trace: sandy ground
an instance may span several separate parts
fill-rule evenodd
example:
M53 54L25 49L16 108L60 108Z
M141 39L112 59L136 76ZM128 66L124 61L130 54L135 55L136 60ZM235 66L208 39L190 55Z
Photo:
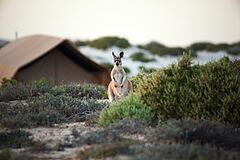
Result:
M70 148L72 147L62 148L58 146L63 142L67 140L70 140L74 138L73 130L79 134L79 135L83 135L87 133L92 131L101 130L100 128L87 126L86 127L85 122L78 122L76 123L68 123L57 125L53 127L47 127L27 128L23 128L23 130L31 133L32 135L33 140L40 141L46 144L47 148L51 149L49 151L31 152L29 148L13 149L13 151L15 151L19 153L25 153L29 155L33 156L37 159L74 159L75 156L78 151L83 150L89 147L90 146L83 146L79 148Z
M34 157L34 159L75 159L76 156L78 152L82 150L83 151L92 146L86 145L84 145L80 147L60 147L60 144L62 144L67 141L70 141L74 139L74 133L77 133L77 136L86 134L93 131L101 130L103 129L98 127L92 126L86 126L85 122L78 122L76 123L71 123L57 124L53 126L55 127L46 127L26 128L22 128L22 130L29 132L33 135L30 137L34 139L32 140L43 142L45 145L45 150L47 147L47 151L43 150L32 152L31 148L27 148L13 149L12 150L17 153L23 153ZM121 138L122 137L135 140L139 140L144 141L145 139L143 135L139 134L131 135L127 135L121 134Z

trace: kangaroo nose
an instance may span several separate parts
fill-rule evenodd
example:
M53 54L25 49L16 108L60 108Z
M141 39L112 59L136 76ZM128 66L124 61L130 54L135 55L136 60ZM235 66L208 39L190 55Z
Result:
M117 61L116 65L118 66L119 64Z

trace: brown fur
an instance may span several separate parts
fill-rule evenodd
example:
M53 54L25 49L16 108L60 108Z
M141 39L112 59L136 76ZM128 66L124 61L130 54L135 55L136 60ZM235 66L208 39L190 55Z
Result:
M130 81L128 80L125 72L121 65L122 65L121 59L123 56L123 52L121 52L119 57L118 57L114 55L116 54L112 53L114 58L114 62L115 64L111 72L111 79L112 79L108 86L108 97L110 101L111 102L113 102L115 100L121 99L123 97L127 96L132 90L132 85Z
M123 97L127 96L132 90L132 85L130 81L129 80L125 80L125 81L122 86L115 85L117 84L113 81L110 82L108 86L108 96L111 103L112 101L121 99Z

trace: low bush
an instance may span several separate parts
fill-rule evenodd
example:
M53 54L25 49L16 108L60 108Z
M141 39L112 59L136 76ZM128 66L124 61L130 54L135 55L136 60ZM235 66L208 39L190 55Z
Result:
M179 118L190 117L196 119L204 119L225 122L240 126L240 100L239 102L240 94L240 78L239 65L240 61L231 62L227 57L225 57L216 62L210 62L205 65L191 65L191 58L189 54L184 54L177 64L175 64L168 68L158 70L147 76L143 80L136 89L136 92L145 105L151 107L155 114L157 114L159 119L164 120L171 118Z
M50 94L44 94L44 95L37 97L31 99L26 101L19 101L15 104L7 103L1 103L0 106L1 113L0 120L0 126L13 128L18 127L41 126L51 126L56 123L83 121L86 119L86 116L100 110L106 106L107 106L107 102L102 102L95 99L78 99L63 95L54 96Z
M153 54L159 55L159 50L164 49L162 48L166 48L167 47L157 42L153 41L144 45L140 45L137 47L148 50L149 51Z
M99 131L95 131L88 133L84 135L79 135L79 136L75 142L74 141L74 146L80 146L84 144L90 145L94 144L98 144L107 143L109 144L113 142L120 141L122 139L118 133L117 134L116 130L112 130L106 129L108 130Z
M183 119L185 120L169 120L165 122L161 122L157 127L150 130L148 130L147 138L149 142L158 144L161 143L175 143L190 144L206 145L206 144L210 145L214 147L223 148L229 150L240 150L240 130L231 126L221 124L221 123L205 121L198 121L187 119Z
M1 131L0 134L0 149L7 148L20 148L30 146L32 146L36 143L30 138L31 134L22 130L13 130L11 131Z
M82 99L83 98L88 99L86 98L93 99L99 99L106 98L106 89L102 86L95 85L91 84L64 84L66 85L55 86L50 89L48 93L49 93L55 96L62 95L69 96L69 97Z
M102 86L95 85L91 84L70 84L64 85L54 86L50 84L45 80L38 80L36 81L31 82L28 84L24 84L20 82L17 82L13 84L11 83L4 83L2 87L1 85L0 92L0 101L9 102L7 101L20 100L24 100L29 99L42 95L46 93L49 93L55 96L60 95L71 96L69 97L76 98L90 98L99 99L106 98L106 91L104 87Z
M211 43L207 42L197 42L199 43L195 43L189 46L188 49L196 52L197 51L205 51L214 52L221 51L225 51L230 54L235 55L239 55L240 53L240 44L239 42L231 44L222 43L216 44Z
M116 46L120 48L126 48L130 47L130 43L126 39L117 37L103 37L101 38L96 39L92 41L87 42L89 43L87 44L92 47L105 50L106 49L113 46Z
M182 53L187 51L191 51L191 53L192 57L196 57L197 55L195 51L196 50L190 49L192 48L188 48L184 49L186 48L176 47L167 47L163 45L158 43L159 42L151 42L145 45L140 45L139 47L143 49L145 49L151 52L152 54L160 56L168 55L173 56L178 56L182 55Z
M11 149L4 149L0 151L0 159L3 160L11 160L12 156L12 152L13 153Z
M228 53L234 55L240 55L240 42L236 42L236 43L231 44L229 48L227 50Z
M141 52L137 52L133 54L129 57L134 61L135 61L146 62L144 63L155 61L155 59L153 58L148 58L144 55L145 54Z
M133 119L142 120L147 123L150 123L153 117L153 114L150 108L146 107L138 97L134 95L131 95L127 97L118 102L113 103L109 108L105 108L105 109L101 111L98 123L103 126L107 126L115 122L123 119L127 119L129 118Z
M127 142L115 142L115 143L99 145L97 146L92 146L88 148L84 151L79 151L76 157L83 160L92 159L101 159L124 160L128 159L135 160L145 160L147 159L152 160L167 159L183 160L181 159L188 160L210 160L214 159L221 160L237 160L240 155L238 152L219 150L216 148L212 148L206 145L205 146L193 145L188 145L176 144L172 145L166 144L160 144L156 146L148 145L143 145L135 144Z
M0 89L0 126L7 127L13 127L39 126L50 126L56 123L59 123L73 121L84 121L86 117L95 114L104 107L109 104L105 101L101 101L101 99L106 98L106 90L103 86L99 86L90 84L74 84L55 86L50 85L47 81L43 80L35 81L28 84L18 83L10 83L10 81L6 81Z
M205 50L210 46L214 44L207 42L197 42L199 43L194 43L189 46L188 48L195 51L201 51Z
M145 123L147 122L142 120L136 119L138 120L134 119L126 119L118 121L117 122L110 125L107 129L108 130L113 130L117 132L119 134L131 135L132 134L145 134L146 130L150 129L149 128L149 123Z
M88 41L76 40L74 43L77 47L86 46L88 43Z
M111 158L109 159L114 159L113 157L117 155L121 155L123 154L125 155L129 153L130 151L129 145L129 141L123 141L121 142L116 142L106 143L99 145L91 146L83 151L78 152L76 158L79 159L83 160L96 159L108 159L107 157ZM119 159L118 157L117 159ZM121 157L120 159L122 159Z
M132 153L135 155L131 156L127 156L127 158L137 160L144 160L148 159L155 160L163 159L188 160L214 160L212 159L219 160L236 160L240 156L239 152L238 152L219 150L217 148L213 148L206 145L201 146L192 144L190 145L174 144L168 145L170 144L160 144L156 146L142 146L134 145L136 146L131 146ZM115 158L118 159L118 157Z
M157 55L161 56L165 55L178 56L182 55L182 53L186 51L184 48L178 47L173 47L171 48L164 48L160 50L159 50Z
M51 86L46 80L42 79L40 80L32 81L32 82L28 84L24 84L20 82L18 82L14 80L5 80L0 88L0 101L9 102L7 101L18 100L29 99L27 98L38 96L43 94L49 91L51 87Z
M96 158L107 159L109 156L112 159L159 159L160 157L164 159L219 159L226 160L224 159L234 160L239 158L239 129L228 126L218 123L206 121L196 121L188 119L190 120L169 120L166 122L162 122L156 127L150 127L144 122L136 120L121 120L100 131L95 131L82 135L78 135L76 140L73 141L74 146L91 145L88 149L79 152L77 157L81 159L87 159ZM131 136L131 134L135 134L142 135L135 139Z

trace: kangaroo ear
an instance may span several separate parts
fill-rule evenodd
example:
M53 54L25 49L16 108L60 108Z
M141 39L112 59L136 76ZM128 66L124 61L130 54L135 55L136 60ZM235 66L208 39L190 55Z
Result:
M115 52L112 52L112 56L115 57L116 57L114 53Z
M120 58L123 58L124 52L120 52L119 56L120 54Z

